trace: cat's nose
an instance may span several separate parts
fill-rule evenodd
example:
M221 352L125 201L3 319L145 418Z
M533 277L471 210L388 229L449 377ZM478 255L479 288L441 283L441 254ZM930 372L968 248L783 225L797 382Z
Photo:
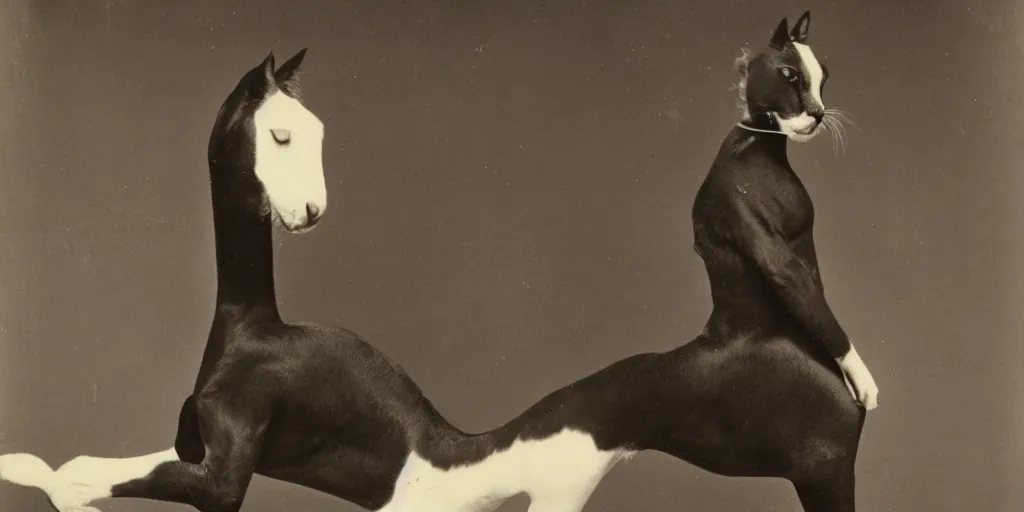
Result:
M815 111L813 112L809 112L809 115L811 115L819 125L822 122L825 115L823 111Z

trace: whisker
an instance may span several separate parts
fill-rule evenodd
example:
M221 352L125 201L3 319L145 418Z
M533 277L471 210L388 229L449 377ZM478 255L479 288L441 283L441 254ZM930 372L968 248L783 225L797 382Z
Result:
M835 122L839 127L843 135L843 155L846 155L846 149L850 144L850 136L846 130L846 126L840 121Z
M844 154L846 153L846 149L848 145L848 135L844 126L841 121L835 120L836 125L838 128L841 146L841 148Z
M830 136L832 140L832 146L834 155L838 154L838 149L835 129L833 125L833 121L829 117L825 117L823 120L823 126Z
M849 136L848 131L845 124L841 121L840 120L839 125L841 128L844 140L844 153L845 151L845 147L848 146L849 142Z
M837 119L842 122L847 123L855 127L856 129L856 124L851 121L848 117L844 116L836 116Z
M826 114L838 118L844 119L848 119L849 115L842 111L830 109L826 109Z
M840 137L840 130L835 119L826 116L825 120L825 124L828 126L829 130L833 136L833 155L839 155L839 151L842 144L842 140Z
M859 131L860 130L856 123L851 119L851 114L843 110L834 108L829 108L825 110L826 115L831 115L838 118L840 120L850 124Z
M842 129L838 121L831 117L826 117L832 129L834 135L835 143L835 147L834 154L838 155L840 148L845 153L845 141L843 140Z
M840 118L833 115L826 115L825 119L828 120L829 123L836 135L840 146L845 155L847 143L848 144L846 131Z
M844 154L848 143L848 133L844 121L847 123L853 124L846 115L837 109L826 109L826 118L831 119L835 129L838 133L843 148Z

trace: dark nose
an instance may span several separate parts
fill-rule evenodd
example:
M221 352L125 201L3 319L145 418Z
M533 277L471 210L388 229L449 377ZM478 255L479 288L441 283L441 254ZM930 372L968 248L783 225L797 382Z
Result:
M818 111L814 112L810 112L810 114L816 121L816 122L820 124L823 120L824 116L825 115L823 111Z
M307 222L311 225L316 223L319 219L322 213L320 208L315 204L309 201L306 206L307 216Z

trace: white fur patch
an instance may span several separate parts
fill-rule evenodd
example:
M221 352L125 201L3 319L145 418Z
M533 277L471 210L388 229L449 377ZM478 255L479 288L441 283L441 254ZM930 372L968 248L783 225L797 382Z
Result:
M530 512L577 512L581 510L596 486L617 461L629 456L632 452L598 450L592 437L585 433L567 429L543 440L517 440L506 450L492 454L478 463L444 470L437 468L414 452L410 454L398 478L392 500L378 512L490 512L511 497L521 493L527 493L531 499Z
M824 108L823 100L821 95L822 83L824 76L824 72L822 67L809 46L801 43L793 42L792 44L796 49L801 59L803 67L803 72L809 82L809 91L813 100L819 104L816 107Z
M409 455L396 483L393 498L377 512L490 512L515 495L527 493L531 500L529 512L580 512L598 484L616 463L635 454L630 451L601 451L589 434L566 428L553 436L540 440L517 440L506 450L494 453L478 463L444 470L437 468L414 452ZM93 512L97 510L89 506L94 501L110 497L113 486L147 476L161 463L179 460L174 448L138 457L117 459L80 456L63 465L56 472L36 456L22 453L0 456L0 480L41 489L60 512Z
M802 114L786 119L774 112L773 115L782 132L790 139L796 142L806 142L817 136L821 130L821 125L811 116L805 112L800 113Z
M862 404L869 411L875 409L878 404L879 389L871 373L859 355L855 347L851 344L849 351L842 357L837 360L846 378L848 387L856 400Z
M322 149L324 134L324 124L297 100L281 92L276 92L269 96L254 114L255 138L255 174L262 184L273 209L286 228L292 231L300 231L309 227L307 205L313 205L321 214L326 208L326 186L323 172Z
M105 458L78 456L54 471L43 461L34 455L22 453L0 456L0 479L19 485L38 488L47 494L52 504L61 512L97 510L88 506L91 502L111 496L111 489L119 484L145 477L162 463L179 460L176 451L172 448L167 450L133 458Z
M818 104L813 106L824 110L824 106L821 95L821 90L824 71L809 46L796 42L792 42L802 61L802 72L809 82L809 89L812 101ZM784 118L776 113L774 117L782 132L790 139L796 142L806 142L817 136L821 130L821 125L805 111L796 116L788 118Z

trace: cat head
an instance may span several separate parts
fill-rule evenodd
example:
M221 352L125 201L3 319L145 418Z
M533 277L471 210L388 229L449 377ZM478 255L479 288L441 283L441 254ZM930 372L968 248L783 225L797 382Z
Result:
M826 112L822 97L824 85L829 75L828 68L820 63L807 43L810 20L810 12L805 12L790 29L786 18L782 19L770 40L768 49L750 58L745 52L736 63L741 75L741 81L739 86L741 107L744 111L744 121L756 124L769 124L775 126L790 139L799 142L805 142L815 137L823 128Z

